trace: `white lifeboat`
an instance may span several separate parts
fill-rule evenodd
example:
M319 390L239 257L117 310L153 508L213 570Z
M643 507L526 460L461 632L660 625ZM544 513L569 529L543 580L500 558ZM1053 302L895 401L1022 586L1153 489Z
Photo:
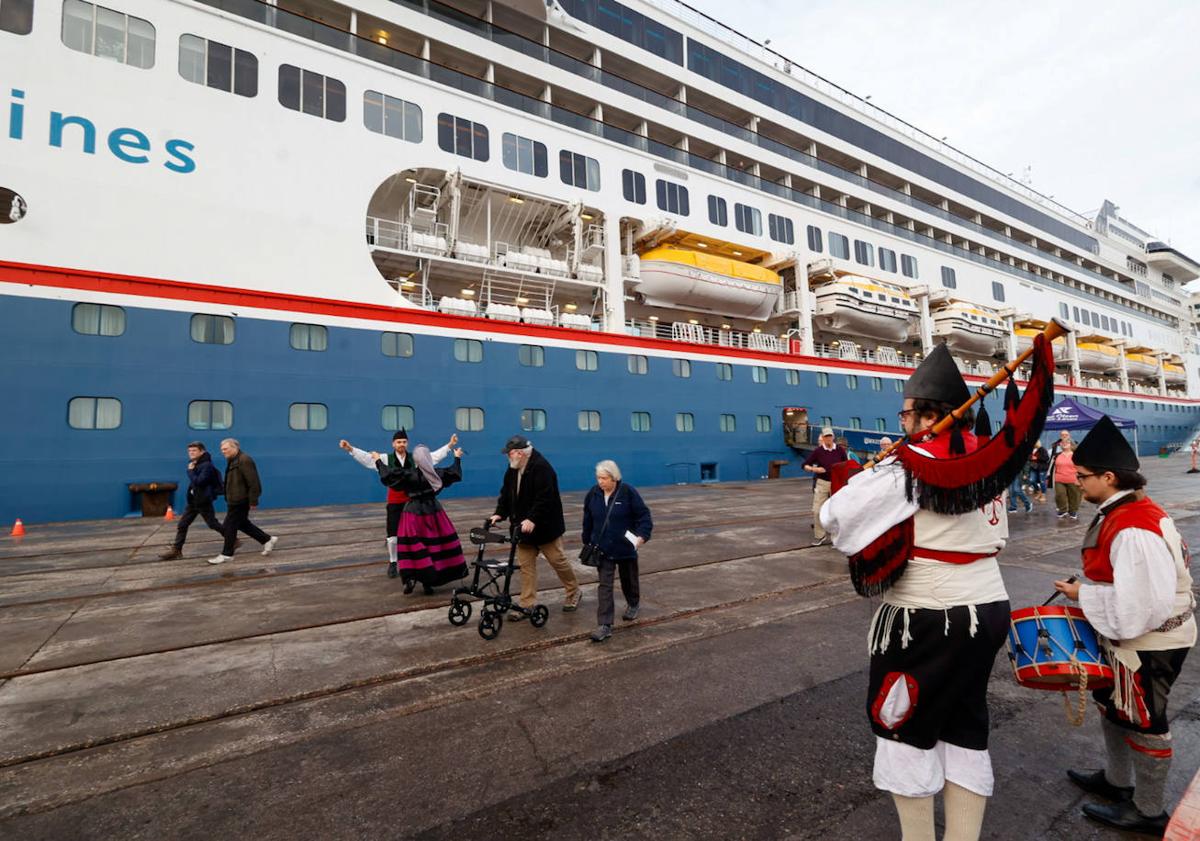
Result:
M1157 380L1158 374L1158 360L1154 357L1147 354L1130 352L1125 354L1127 374L1132 378L1142 380Z
M1181 365L1168 363L1164 365L1165 380L1168 385L1185 385L1187 380L1185 368Z
M1007 335L1006 323L995 312L964 301L952 300L932 313L934 339L945 343L951 351L983 356L992 356Z
M640 254L640 280L635 289L647 305L707 311L724 315L762 320L772 314L783 285L778 274L766 268L725 257L669 246L660 246Z
M1111 345L1100 342L1081 341L1076 344L1079 367L1082 372L1093 373L1101 373L1114 372L1119 369L1119 351Z
M1042 330L1026 327L1016 327L1013 331L1016 338L1016 348L1019 355L1032 346L1034 337L1040 334ZM1065 340L1060 337L1052 341L1054 359L1059 363L1067 359L1067 352Z
M857 275L843 274L828 282L816 286L813 291L816 302L814 320L818 328L853 338L864 337L878 340L898 342L904 340L909 333L910 321L917 315L917 308L907 291L897 286Z

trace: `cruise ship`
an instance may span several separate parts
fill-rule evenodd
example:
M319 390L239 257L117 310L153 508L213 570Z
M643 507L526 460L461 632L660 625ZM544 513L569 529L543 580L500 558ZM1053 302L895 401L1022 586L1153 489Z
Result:
M564 489L588 486L596 460L613 457L633 483L726 482L794 474L815 427L831 425L864 451L892 432L906 375L936 343L947 343L970 383L992 374L1053 316L1077 328L1057 349L1059 394L1136 421L1144 457L1187 441L1200 419L1197 342L1185 283L1200 276L1197 262L1129 221L1112 202L1081 216L677 0L105 0L0 0L0 143L0 364L8 397L0 417L0 517L30 521L117 517L139 512L138 485L183 480L186 442L236 437L260 465L266 507L380 500L379 483L337 448L338 439L385 451L396 427L436 447L456 431L467 451L462 494L494 494L502 476L501 442L522 431L552 460Z

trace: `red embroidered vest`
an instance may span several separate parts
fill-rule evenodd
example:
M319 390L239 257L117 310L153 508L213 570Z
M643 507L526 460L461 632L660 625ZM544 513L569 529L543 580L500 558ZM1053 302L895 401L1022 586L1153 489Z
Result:
M1115 508L1101 520L1099 535L1095 547L1083 547L1082 553L1084 574L1090 582L1113 583L1113 571L1110 552L1113 540L1121 530L1132 528L1144 529L1162 537L1161 521L1169 515L1148 497L1130 502L1119 501Z

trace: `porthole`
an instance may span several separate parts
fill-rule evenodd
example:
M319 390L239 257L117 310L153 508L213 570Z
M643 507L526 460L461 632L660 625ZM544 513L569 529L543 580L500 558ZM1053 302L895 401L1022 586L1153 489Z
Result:
M24 198L11 189L0 187L0 224L8 224L20 221L25 217L28 211L28 206Z

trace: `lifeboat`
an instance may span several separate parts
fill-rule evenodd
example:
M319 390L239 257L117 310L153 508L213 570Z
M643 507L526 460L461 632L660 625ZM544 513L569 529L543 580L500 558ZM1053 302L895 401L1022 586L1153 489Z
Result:
M910 322L917 314L917 307L907 292L899 287L857 275L841 274L831 281L818 285L813 291L816 302L814 321L818 328L852 337L864 337L878 340L900 342L908 336Z
M1127 374L1132 378L1143 380L1156 380L1158 375L1158 360L1152 356L1140 353L1125 353Z
M1107 373L1119 369L1119 351L1113 346L1098 342L1078 342L1076 346L1080 370L1089 373Z
M1016 348L1019 355L1032 346L1034 337L1040 334L1042 330L1024 327L1018 327L1013 330L1016 340ZM1053 357L1058 363L1067 359L1067 351L1065 341L1061 337L1052 341Z
M951 351L991 357L1007 334L1006 323L994 312L967 302L953 300L932 313L934 339L943 341Z
M759 266L716 255L663 245L640 254L640 280L635 289L647 305L707 311L723 315L763 320L772 313L782 289L781 279L777 273Z

